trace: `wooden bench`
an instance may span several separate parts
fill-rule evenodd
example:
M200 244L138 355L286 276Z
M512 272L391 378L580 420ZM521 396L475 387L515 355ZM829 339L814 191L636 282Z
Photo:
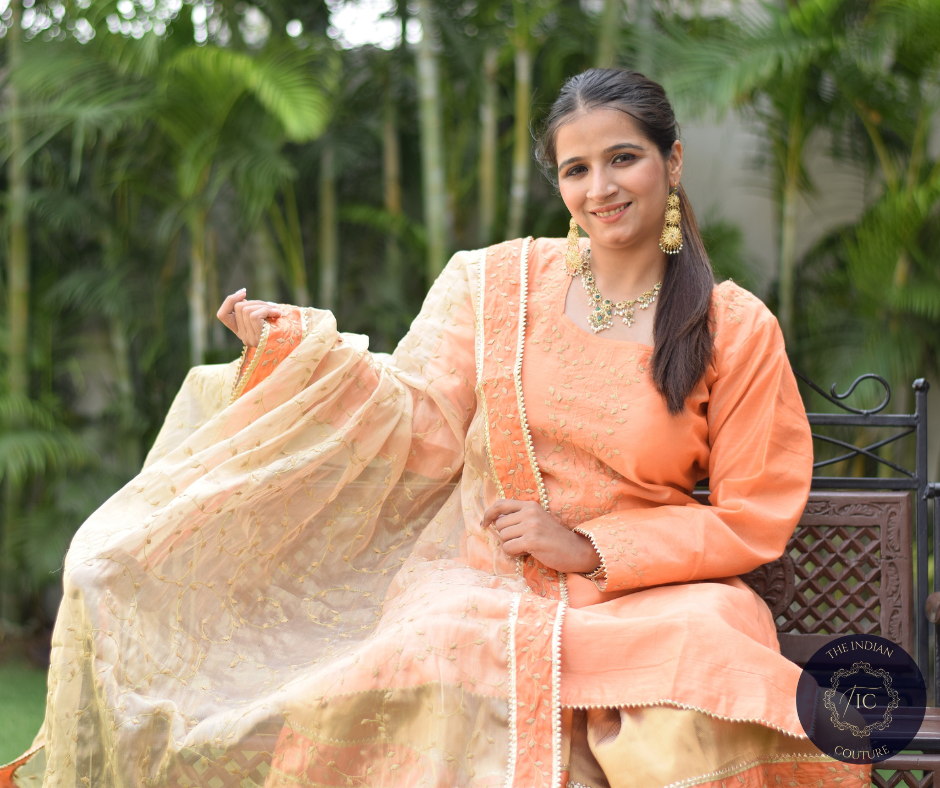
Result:
M914 382L915 413L900 415L884 413L891 397L888 383L877 375L863 375L841 395L832 387L828 393L797 372L805 385L844 412L840 413L809 413L816 454L812 491L803 514L783 556L743 577L767 602L775 616L782 653L800 665L829 640L847 634L874 634L894 641L913 655L926 679L931 702L919 733L908 749L922 753L897 755L877 765L872 776L873 784L882 788L940 786L940 700L938 696L936 631L940 611L940 506L934 506L934 593L928 595L928 501L940 494L940 486L927 482L927 382L921 379ZM884 387L883 401L873 409L852 408L844 402L866 379ZM914 470L879 454L880 449L893 446L907 438L913 438ZM849 462L858 464L868 476L827 476L819 471L844 468Z

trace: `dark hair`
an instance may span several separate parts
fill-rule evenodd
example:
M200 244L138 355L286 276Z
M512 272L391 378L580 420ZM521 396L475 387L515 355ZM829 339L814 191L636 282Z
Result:
M669 256L654 321L654 350L651 362L655 382L671 413L679 413L684 409L685 401L705 372L712 356L713 342L709 318L714 276L691 206L680 184L679 192L683 246L679 254ZM627 114L637 123L641 132L657 147L664 158L668 158L679 131L673 110L661 85L637 72L628 70L594 68L572 77L564 84L545 121L545 129L536 146L536 158L541 168L557 187L557 164L556 139L558 130L572 114L608 105Z

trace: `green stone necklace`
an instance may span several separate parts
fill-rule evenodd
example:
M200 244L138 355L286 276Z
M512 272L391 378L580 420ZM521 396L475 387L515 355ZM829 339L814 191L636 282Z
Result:
M590 267L590 249L586 248L583 254L583 264L581 272L582 283L593 305L593 311L588 315L587 319L594 333L611 328L613 324L613 314L620 315L628 328L635 322L635 307L646 309L655 302L662 285L661 281L633 300L624 300L614 303L608 299L604 299L597 286Z

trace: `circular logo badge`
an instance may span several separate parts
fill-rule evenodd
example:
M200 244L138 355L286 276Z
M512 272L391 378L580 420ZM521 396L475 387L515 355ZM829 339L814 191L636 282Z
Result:
M805 666L798 685L797 708L801 723L812 742L828 755L842 762L864 764L876 763L899 753L907 747L919 731L926 708L926 687L924 679L914 659L903 649L883 637L867 635L849 635L835 639L817 651Z

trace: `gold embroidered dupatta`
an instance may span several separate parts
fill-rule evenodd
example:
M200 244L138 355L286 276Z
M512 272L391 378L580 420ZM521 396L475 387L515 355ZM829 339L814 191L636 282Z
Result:
M304 309L302 340L265 380L229 405L237 365L193 369L183 387L142 473L99 509L77 533L65 564L65 594L53 638L46 719L38 741L45 744L46 784L110 786L169 785L559 785L559 643L562 611L560 579L531 565L522 569L536 590L531 592L492 534L478 528L485 507L501 494L528 495L538 488L512 447L525 446L521 413L512 404L515 355L503 357L493 337L521 336L514 308L511 296L489 311L490 335L483 331L485 255L459 252L436 282L410 332L392 357L368 353L363 337L339 334L330 313ZM520 266L521 242L497 248L495 266ZM476 397L485 390L498 431L488 441L485 414Z
M238 380L243 395L229 405L238 365L193 369L168 416L144 471L102 507L77 533L66 563L65 595L54 635L44 733L50 786L452 786L559 787L562 779L562 627L567 608L567 579L531 560L517 562L506 557L493 533L480 529L481 514L498 497L548 501L532 448L520 383L526 332L529 241L512 241L482 252L458 253L432 288L419 317L392 356L368 353L365 338L340 334L330 313L298 309L299 343L255 380ZM678 698L649 686L650 697L637 696L630 675L632 651L653 642L636 634L660 626L662 647L670 650L669 620L633 619L605 605L567 612L568 705L668 705L697 707L724 720L754 719L784 732L801 733L777 701L787 694L756 671L751 698L719 693L721 704L701 701L696 686ZM577 656L595 647L590 634L621 643L608 665L579 672ZM769 652L730 624L711 637L735 636L739 652L757 667ZM691 585L654 588L654 597L688 592ZM616 676L619 689L612 693L606 678Z

